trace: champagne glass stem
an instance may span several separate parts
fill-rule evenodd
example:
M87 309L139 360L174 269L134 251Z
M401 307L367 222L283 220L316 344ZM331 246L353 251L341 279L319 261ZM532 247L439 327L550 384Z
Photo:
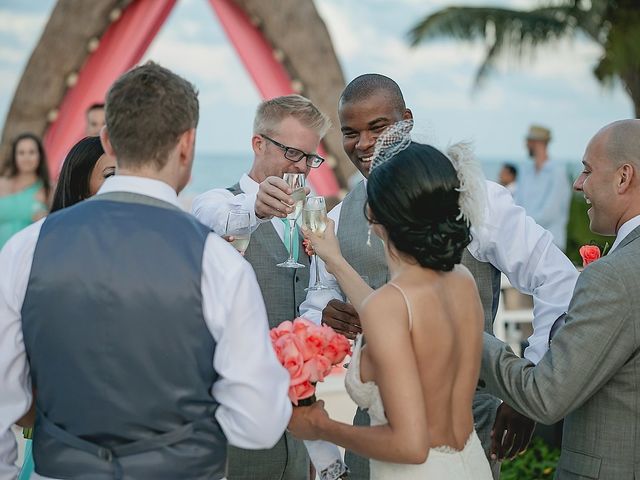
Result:
M315 283L314 287L318 287L320 284L319 267L317 254L314 253L315 267L316 265L315 274Z
M297 259L294 259L293 255L294 249L294 245L293 241L295 230L295 219L289 219L289 229L290 233L289 238L289 260L292 261L297 261Z

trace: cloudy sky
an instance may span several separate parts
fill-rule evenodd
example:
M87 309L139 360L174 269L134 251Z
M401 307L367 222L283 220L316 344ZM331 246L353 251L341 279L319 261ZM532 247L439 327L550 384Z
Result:
M604 89L590 74L599 54L599 48L582 37L544 49L519 64L512 62L502 64L481 90L474 92L472 88L474 73L482 57L482 46L444 41L434 42L410 49L405 34L418 18L452 2L441 0L316 0L316 5L332 36L346 79L368 72L378 72L392 77L399 83L417 121L417 137L441 145L461 139L474 140L479 157L486 159L524 160L523 136L531 122L549 125L555 136L550 150L556 158L579 160L589 138L607 122L632 116L632 105L620 86ZM235 54L206 0L178 0L176 7L144 58L153 59L183 75L196 84L201 93L201 121L198 134L198 150L203 153L240 153L248 151L253 112L260 99L256 90ZM55 0L0 0L0 126L4 121L19 77L54 5ZM536 4L531 0L461 0L468 5L490 4L525 8Z

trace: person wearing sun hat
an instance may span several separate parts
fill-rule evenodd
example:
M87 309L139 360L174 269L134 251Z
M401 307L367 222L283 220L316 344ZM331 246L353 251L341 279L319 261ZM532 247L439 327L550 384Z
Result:
M519 173L518 188L515 197L515 202L524 208L529 216L553 235L554 243L564 252L566 245L566 229L568 220L570 196L570 187L566 169L560 164L549 159L548 146L552 138L551 130L544 126L533 124L529 128L526 138L526 145L529 156L534 162L522 166Z

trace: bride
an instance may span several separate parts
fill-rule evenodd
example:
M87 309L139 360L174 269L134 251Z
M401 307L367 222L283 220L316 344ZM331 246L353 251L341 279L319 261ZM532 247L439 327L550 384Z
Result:
M371 416L371 428L343 424L329 418L321 400L309 407L295 408L288 428L298 438L327 440L370 459L371 479L406 479L429 478L444 480L491 479L490 467L474 429L472 403L479 374L482 346L483 313L474 278L460 262L464 250L470 241L470 222L478 222L484 212L484 184L479 168L472 159L467 145L460 144L449 149L449 158L432 146L410 142L410 123L401 122L386 130L378 140L367 186L368 203L366 214L372 230L384 243L391 281L376 291L372 290L343 258L335 235L333 222L329 219L324 238L305 230L305 235L360 314L366 346L361 336L357 338L345 380L347 390L353 400Z

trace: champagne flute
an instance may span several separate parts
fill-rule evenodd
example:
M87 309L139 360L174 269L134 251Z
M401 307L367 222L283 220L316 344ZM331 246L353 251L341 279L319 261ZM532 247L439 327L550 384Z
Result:
M327 223L327 214L325 200L323 196L313 196L308 198L304 206L302 216L303 225L315 234L319 234L322 235L326 229ZM331 288L323 284L320 280L317 255L314 252L315 266L316 264L315 275L315 284L305 289L307 291L327 290Z
M249 244L251 235L250 212L243 209L236 209L231 211L228 213L225 231L225 236L231 236L235 238L231 243L236 250L243 256Z
M290 268L304 268L304 265L296 261L293 256L294 246L294 236L296 225L296 221L301 212L306 194L305 191L305 175L301 173L284 173L283 179L293 191L291 195L294 201L292 212L287 215L289 223L289 258L284 262L277 264L277 267Z

